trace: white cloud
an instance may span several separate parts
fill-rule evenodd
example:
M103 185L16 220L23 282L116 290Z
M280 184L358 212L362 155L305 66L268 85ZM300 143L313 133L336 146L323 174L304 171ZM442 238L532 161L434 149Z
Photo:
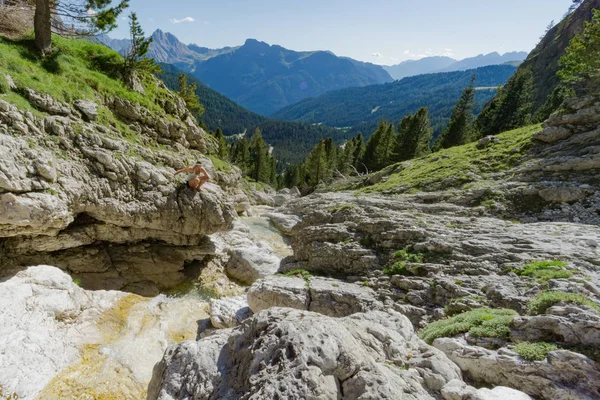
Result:
M440 56L453 57L454 55L453 49L442 49L438 51L434 51L433 49L424 49L426 50L419 49L414 52L410 50L405 50L404 53L407 59L411 59L416 60L428 57Z
M195 19L191 17L184 17L186 18L179 19L175 19L175 18L169 21L175 24L184 23L190 23L195 21Z
M372 56L377 58L381 58L384 57L381 53L377 52L372 53Z

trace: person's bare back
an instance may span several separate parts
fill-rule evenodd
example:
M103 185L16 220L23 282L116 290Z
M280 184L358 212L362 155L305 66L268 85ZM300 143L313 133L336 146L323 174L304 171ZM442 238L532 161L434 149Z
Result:
M176 171L174 175L181 173L188 173L188 179L187 177L188 184L191 188L197 191L200 191L202 186L212 178L210 176L204 167L203 167L199 161L198 163L192 166L187 167L180 170Z

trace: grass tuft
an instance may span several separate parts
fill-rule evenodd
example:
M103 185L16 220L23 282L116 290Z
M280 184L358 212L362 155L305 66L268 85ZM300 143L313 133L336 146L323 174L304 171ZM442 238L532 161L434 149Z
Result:
M523 276L529 276L537 278L542 282L546 282L551 279L571 278L574 273L565 269L568 264L562 261L536 261L526 264L522 270L512 270L517 274Z
M513 350L522 358L529 361L541 361L545 360L548 353L555 350L557 350L560 348L555 345L544 342L521 342L516 345Z
M505 309L481 308L474 310L462 313L447 319L433 322L419 332L419 337L430 345L435 339L443 337L452 337L462 333L468 333L475 337L485 337L507 339L510 332L509 325L518 313L513 310Z
M590 307L600 312L600 306L581 294L577 293L572 293L557 291L546 291L539 294L528 302L528 313L531 315L537 315L544 314L547 310L549 308L558 303L563 303L576 304Z

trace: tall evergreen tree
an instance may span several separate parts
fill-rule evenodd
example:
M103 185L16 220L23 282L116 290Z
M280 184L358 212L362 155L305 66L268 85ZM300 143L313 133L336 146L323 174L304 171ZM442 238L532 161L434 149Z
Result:
M475 93L474 85L475 79L475 75L473 75L469 86L464 89L462 94L454 108L448 126L437 139L434 147L436 150L464 144L469 137L472 129L473 113Z
M233 144L231 159L242 171L245 175L249 172L250 156L249 144L245 137Z
M314 187L318 185L323 180L327 174L328 167L327 164L327 157L324 139L320 141L313 149L308 156L305 163L306 173L306 182L309 186Z
M359 133L356 137L352 139L354 142L353 146L354 150L352 157L352 166L359 172L366 172L362 161L366 150L366 145L362 133Z
M533 75L530 69L519 70L510 78L506 85L499 90L495 98L488 104L477 118L476 125L480 136L495 134L521 127L530 123L533 104Z
M404 118L398 126L398 133L396 139L393 157L393 161L397 162L411 159L422 156L430 152L430 143L432 135L432 130L428 114L428 109L425 106L417 111L414 115L409 115Z
M381 121L377 129L370 138L366 145L365 152L363 158L363 162L369 171L378 171L391 163L391 156L393 151L395 136L393 124L389 124L385 121Z
M116 27L119 15L128 7L129 0L121 0L116 6L111 7L112 0L35 0L34 26L35 46L42 56L50 54L52 50L52 19L65 18L70 22L77 24L76 29L76 33L80 34L85 33L95 34L108 32Z
M187 75L183 73L178 76L179 89L178 93L180 97L184 100L189 111L193 114L198 118L203 114L205 110L203 105L201 104L198 96L196 93L197 87L196 83L189 85L187 83Z
M216 140L217 138L218 146L218 154L217 152L218 157L224 160L228 160L229 158L228 149L228 145L225 137L221 129L217 128L215 135Z
M251 139L249 148L250 152L250 177L259 182L270 183L271 179L271 168L269 157L268 145L263 141L261 131L257 127Z

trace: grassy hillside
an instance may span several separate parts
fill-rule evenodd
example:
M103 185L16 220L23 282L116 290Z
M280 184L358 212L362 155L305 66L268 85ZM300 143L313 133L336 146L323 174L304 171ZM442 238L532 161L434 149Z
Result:
M392 83L333 91L316 98L308 99L283 109L272 115L276 118L291 121L321 124L336 127L352 127L353 132L361 131L368 136L374 131L379 121L383 118L396 123L409 113L413 113L423 106L429 106L433 127L439 133L445 126L453 108L464 87L468 86L471 77L474 73L477 77L475 85L481 88L476 95L477 105L476 112L480 111L481 107L494 96L497 86L506 82L517 68L507 65L497 65L466 71L423 75L406 78Z
M78 99L89 99L99 103L99 123L116 127L125 136L131 134L129 128L114 116L106 106L102 105L106 100L116 97L137 103L156 113L165 114L157 100L170 98L167 90L159 87L154 79L146 79L142 83L146 92L145 95L129 90L117 77L117 68L122 58L114 51L104 46L81 40L66 39L58 37L53 37L54 56L40 60L34 48L32 40L26 39L15 41L0 37L0 92L4 92L3 99L35 114L41 115L45 113L32 107L24 96L24 88L29 88L41 93L50 95L58 101L70 103ZM15 90L9 90L4 73L10 74L17 87Z
M247 132L250 136L257 127L261 129L264 139L274 147L274 153L277 159L283 162L298 163L303 161L314 145L324 138L331 137L338 143L345 141L350 134L342 130L324 126L274 120L257 114L247 110L226 97L208 87L193 76L188 75L188 84L196 83L197 87L196 92L205 108L205 112L201 118L207 128L213 131L220 127L226 136ZM176 67L169 65L162 65L164 72L160 77L168 87L174 90L178 90L178 76L183 72Z
M424 157L396 164L375 174L388 177L375 184L366 186L362 183L352 186L343 187L345 189L358 189L360 193L389 192L409 192L434 191L443 188L470 188L477 182L494 181L494 174L506 171L516 166L523 156L531 147L533 134L540 130L540 125L533 125L496 135L501 142L489 146L482 150L477 149L476 142L443 150Z

